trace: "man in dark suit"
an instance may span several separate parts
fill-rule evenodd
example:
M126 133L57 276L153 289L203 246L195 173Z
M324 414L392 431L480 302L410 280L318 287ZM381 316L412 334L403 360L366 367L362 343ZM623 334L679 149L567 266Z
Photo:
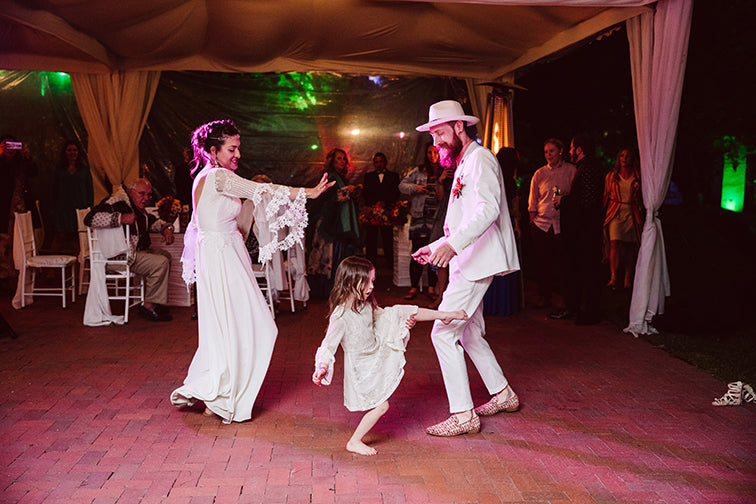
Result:
M384 153L378 152L372 157L375 170L365 174L363 188L363 193L366 205L371 206L382 203L386 212L390 213L399 197L399 174L387 170L387 159ZM376 264L378 245L378 237L380 233L385 259L389 266L393 269L393 227L390 223L374 224L368 223L365 229L366 256L374 265Z
M572 139L570 149L571 160L576 166L576 172L569 194L554 196L554 204L561 209L561 226L567 254L567 281L565 301L566 309L549 314L549 318L558 319L575 318L576 325L592 325L600 322L601 264L603 221L604 217L603 206L604 172L600 163L594 156L595 147L592 138L580 133Z

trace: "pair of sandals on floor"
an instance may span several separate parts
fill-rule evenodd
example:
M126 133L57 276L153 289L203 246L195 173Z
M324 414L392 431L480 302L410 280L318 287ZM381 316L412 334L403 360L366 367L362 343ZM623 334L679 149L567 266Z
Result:
M722 397L714 399L712 403L715 406L733 406L740 405L744 402L752 402L756 401L756 394L750 384L745 384L741 381L728 383L728 391Z

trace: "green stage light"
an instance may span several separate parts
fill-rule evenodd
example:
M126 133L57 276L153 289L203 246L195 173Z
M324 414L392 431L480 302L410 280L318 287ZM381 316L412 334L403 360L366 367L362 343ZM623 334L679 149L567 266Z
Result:
M45 96L47 91L67 93L72 92L72 87L69 74L62 72L39 72L41 84L40 93L41 96Z
M722 191L721 200L721 208L736 212L742 212L744 204L746 171L747 166L746 159L746 146L734 137L726 136L722 138L725 149L723 167Z

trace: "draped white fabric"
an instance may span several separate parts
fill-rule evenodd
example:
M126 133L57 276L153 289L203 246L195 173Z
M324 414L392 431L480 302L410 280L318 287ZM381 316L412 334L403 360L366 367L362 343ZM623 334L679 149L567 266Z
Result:
M643 14L627 21L637 133L639 149L643 198L647 213L642 235L629 314L629 324L625 331L636 335L657 333L651 324L653 317L664 312L665 297L670 295L670 287L661 222L657 215L670 181L690 29L692 14L692 0L668 0L657 4L655 13Z
M105 175L114 186L132 181L139 177L139 160L138 143L156 91L160 75L159 71L141 72L116 72L109 74L71 74L72 85L84 124L89 135L88 153L94 181L96 202L109 195L104 184Z
M14 266L19 272L16 291L12 301L12 306L16 309L20 309L25 305L31 305L34 301L33 296L29 294L22 296L22 279L24 278L20 271L24 264L23 236L33 232L33 227L30 220L22 219L14 219L15 230L13 238L13 252ZM34 291L34 280L32 274L27 274L23 291L28 293ZM22 304L22 297L26 298Z
M87 326L103 326L113 324L124 325L124 316L112 314L106 281L106 267L104 262L98 259L111 257L128 252L128 247L123 229L120 227L115 228L108 228L92 229L91 232L95 234L99 245L99 251L90 251L92 255L90 262L90 282L86 300L83 324Z

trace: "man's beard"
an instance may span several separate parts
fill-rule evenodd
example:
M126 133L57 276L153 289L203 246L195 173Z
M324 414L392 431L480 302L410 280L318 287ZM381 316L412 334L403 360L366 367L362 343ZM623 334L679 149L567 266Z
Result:
M441 166L448 168L456 165L457 160L462 148L462 141L454 131L453 136L452 143L450 144L443 142L436 146L439 154L439 162Z

